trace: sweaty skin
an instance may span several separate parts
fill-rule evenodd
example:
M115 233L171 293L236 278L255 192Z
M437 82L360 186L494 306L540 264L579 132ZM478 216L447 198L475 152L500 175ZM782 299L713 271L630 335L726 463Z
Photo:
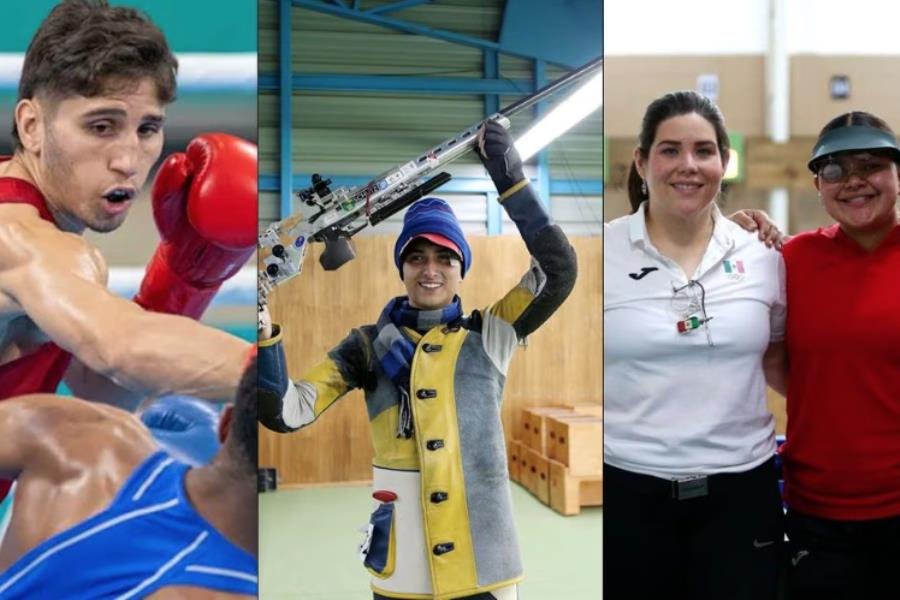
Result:
M110 406L52 395L29 395L0 402L0 475L17 478L15 503L9 528L0 548L0 571L5 570L25 553L50 537L72 527L106 508L135 468L157 450L150 432L135 416ZM223 448L210 465L188 471L185 485L194 508L227 538L251 554L256 555L256 492L252 473L238 481ZM250 598L246 596L190 586L171 586L160 590L149 598L222 599ZM221 494L223 488L228 488L229 494Z
M4 364L28 353L49 339L70 352L87 367L135 393L145 395L159 395L176 392L213 400L228 400L234 397L241 375L241 367L250 345L240 339L187 318L150 312L106 290L107 267L99 252L80 236L64 232L39 217L36 209L26 205L0 204L0 364Z

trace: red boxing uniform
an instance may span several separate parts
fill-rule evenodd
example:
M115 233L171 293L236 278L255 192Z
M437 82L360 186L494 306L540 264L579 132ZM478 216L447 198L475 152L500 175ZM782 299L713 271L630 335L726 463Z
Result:
M0 366L0 400L25 394L38 393L55 393L67 369L72 355L52 342L46 342L30 353ZM14 203L29 204L36 207L42 219L53 222L52 216L40 191L25 180L3 176L0 180L0 203ZM8 480L0 480L0 500L6 497L12 482Z
M782 450L785 463L785 499L793 509L817 517L836 520L868 520L900 515L900 227L896 227L874 252L866 252L835 225L796 236L784 248L787 276L787 343L790 371L787 399L787 441Z

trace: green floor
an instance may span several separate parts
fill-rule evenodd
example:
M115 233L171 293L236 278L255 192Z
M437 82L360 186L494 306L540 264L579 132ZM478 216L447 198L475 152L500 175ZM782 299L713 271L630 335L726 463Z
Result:
M363 534L357 530L365 525L372 507L371 487L353 486L280 491L260 494L259 512L260 540L260 598L264 600L371 600L368 575L358 560L357 549ZM526 579L520 586L520 600L597 600L601 597L602 531L602 508L586 508L577 516L563 517L542 504L519 485L513 483L513 500L525 568Z

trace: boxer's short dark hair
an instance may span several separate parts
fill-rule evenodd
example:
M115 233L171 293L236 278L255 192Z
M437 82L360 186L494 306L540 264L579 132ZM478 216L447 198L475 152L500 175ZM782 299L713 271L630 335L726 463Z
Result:
M258 359L254 356L249 362L243 374L233 410L233 415L231 429L229 436L236 449L240 451L241 457L246 463L247 467L255 472L258 464L258 432L257 421Z
M76 95L93 97L133 84L140 79L148 78L155 82L158 100L165 105L175 99L177 62L162 32L144 13L132 8L108 5L107 0L64 0L52 10L39 27L27 49L18 89L18 100L29 99L39 94L55 101ZM14 121L12 133L17 147L21 145Z

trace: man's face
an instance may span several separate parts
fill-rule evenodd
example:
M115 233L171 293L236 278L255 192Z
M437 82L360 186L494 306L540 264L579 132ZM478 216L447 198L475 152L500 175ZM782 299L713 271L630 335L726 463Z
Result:
M133 86L126 86L97 97L74 96L54 102L52 106L44 100L41 117L42 122L36 180L60 226L67 230L80 232L86 227L99 232L112 231L122 224L134 198L146 181L149 171L162 151L165 107L158 101L155 83L145 78Z
M439 309L449 305L458 291L462 280L460 258L452 251L422 238L411 241L409 249L405 252L402 264L403 270L403 279L411 307L428 310Z

